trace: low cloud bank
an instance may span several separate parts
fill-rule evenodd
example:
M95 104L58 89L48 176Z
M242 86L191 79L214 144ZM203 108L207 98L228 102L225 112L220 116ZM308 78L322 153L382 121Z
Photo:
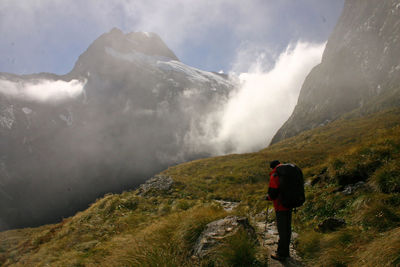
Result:
M39 102L59 102L74 98L80 95L83 91L86 81L81 81L74 79L68 82L61 80L48 80L42 79L34 81L12 81L4 79L0 79L0 93L4 94L10 97L19 99L23 100Z
M323 51L326 43L318 44L299 42L294 45L289 45L286 50L279 55L271 69L264 71L263 66L269 65L262 61L266 58L263 54L250 68L248 72L237 75L240 82L239 89L231 94L229 98L219 111L204 120L204 135L197 136L192 132L189 139L193 142L212 150L214 154L237 153L254 152L268 146L274 134L289 117L293 111L298 99L301 87L306 77L313 67L320 63ZM215 125L220 125L216 131Z

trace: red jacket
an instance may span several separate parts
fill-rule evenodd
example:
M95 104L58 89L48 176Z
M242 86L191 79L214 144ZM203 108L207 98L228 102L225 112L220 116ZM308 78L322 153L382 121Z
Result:
M268 200L272 200L273 202L274 207L275 211L286 211L290 209L285 207L284 207L281 202L279 195L279 178L277 173L276 170L279 165L278 164L270 173L270 177L268 193Z

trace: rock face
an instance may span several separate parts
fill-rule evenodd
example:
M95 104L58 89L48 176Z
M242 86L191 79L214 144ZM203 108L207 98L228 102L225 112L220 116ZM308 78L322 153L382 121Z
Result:
M245 217L230 216L207 224L206 229L202 232L200 236L196 242L194 247L194 251L193 255L200 258L207 256L211 249L222 242L226 238L233 235L240 229L245 230L248 234L250 239L251 237L256 242L258 242L255 230L249 223L248 218Z
M377 1L373 0L347 0L340 18L326 46L321 63L314 68L307 77L302 87L298 101L293 113L286 123L281 127L272 140L272 144L284 139L294 136L303 131L317 127L336 119L343 114L359 108L364 112L375 111L392 106L398 106L400 102L400 4L397 0Z
M155 33L124 33L116 28L96 39L79 58L71 72L62 76L45 73L19 76L0 72L0 231L9 228L33 226L57 221L87 207L89 203L107 192L118 192L135 187L170 165L208 155L209 149L198 150L194 143L205 131L202 121L206 116L220 107L236 84L226 76L196 69L182 63ZM60 89L57 101L46 101L46 94ZM31 93L35 92L36 98L32 98ZM79 93L79 85L84 88Z

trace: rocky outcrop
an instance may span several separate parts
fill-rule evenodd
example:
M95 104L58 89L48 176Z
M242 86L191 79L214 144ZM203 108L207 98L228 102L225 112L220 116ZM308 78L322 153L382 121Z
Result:
M158 175L157 175L152 178L148 180L137 189L137 194L141 196L144 196L151 192L158 193L167 192L171 189L174 182L172 178L168 176Z
M303 131L317 127L336 119L341 115L362 107L367 112L379 110L386 107L399 105L400 100L400 3L396 0L377 1L373 0L347 0L340 18L333 32L328 41L320 64L313 69L304 81L297 104L291 116L275 135L272 140L272 144L284 139L294 136Z
M229 216L222 219L209 223L199 237L195 244L193 251L194 257L202 258L208 255L212 248L222 243L224 239L235 234L241 229L245 231L248 235L254 242L258 242L255 230L250 224L248 218L244 217L233 216Z

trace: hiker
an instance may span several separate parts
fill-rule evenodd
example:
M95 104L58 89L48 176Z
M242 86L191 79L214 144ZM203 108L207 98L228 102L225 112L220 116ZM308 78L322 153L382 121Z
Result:
M267 199L273 201L274 208L275 210L277 227L279 235L278 248L276 254L272 254L271 258L281 261L284 261L286 258L290 257L289 248L291 237L291 227L292 209L283 206L280 196L279 183L279 179L277 171L277 167L282 164L277 160L275 160L269 163L272 170L270 173L270 178L268 191L268 195Z

